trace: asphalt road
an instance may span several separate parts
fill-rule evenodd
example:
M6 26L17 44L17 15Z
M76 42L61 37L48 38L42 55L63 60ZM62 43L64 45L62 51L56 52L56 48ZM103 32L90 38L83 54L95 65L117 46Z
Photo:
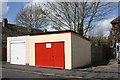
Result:
M54 76L50 76L37 73L33 73L28 71L17 70L13 69L9 69L3 68L2 71L2 78L57 78Z
M75 80L79 78L77 77L73 77L65 76L67 77L63 76L57 76L45 74L34 72L19 70L13 69L9 69L3 68L2 71L2 78L27 78L27 79L28 80L28 78L33 78L31 79L33 80L34 77L35 79L36 80L38 78L39 79L40 78L60 78L60 80L62 79L65 80L71 80L73 79L67 79L70 78L75 78L73 80ZM93 78L119 78L117 76L119 75L115 73L98 73L94 72L96 73L90 72L88 73L87 71L87 75L85 75L83 76L85 77L81 77L82 79L86 78L90 78L88 79ZM79 76L80 74L82 75L84 74L79 72L78 73ZM12 80L17 80L15 79L9 79ZM73 74L72 72L71 74ZM54 79L50 79L52 80ZM84 73L85 74L85 72Z
M27 66L14 65L8 64L3 64L3 66L4 67L0 68L0 72L2 69L2 77L4 78L19 78L21 80L21 78L28 78L24 80L28 80L28 79L32 78L32 80L34 80L34 78L38 80L41 78L43 80L43 78L47 79L48 78L53 78L50 80L53 80L55 77L55 79L57 78L59 80L59 79L62 80L60 79L67 80L77 80L79 78L84 79L88 78L86 79L90 79L95 80L95 79L100 80L102 79L100 78L108 78L109 80L113 80L113 79L110 78L118 78L114 80L118 80L119 80L119 75L120 75L119 71L120 63L119 66L116 62L116 61L113 60L109 65L103 65L91 68L90 67L90 71L89 68L85 70L82 70L78 68L79 69L69 70L54 69L50 68L42 68ZM17 79L9 79L10 80L19 80ZM91 78L96 78L94 79L93 79ZM6 80L8 80L6 79L4 79ZM73 79L70 79L71 78Z
M43 79L48 80L78 80L78 78L75 78L63 77L58 76L60 77L57 76L49 75L48 74L46 75L38 73L33 72L35 73L33 73L28 71L17 70L13 69L1 68L0 70L2 70L2 79L0 80L45 80Z

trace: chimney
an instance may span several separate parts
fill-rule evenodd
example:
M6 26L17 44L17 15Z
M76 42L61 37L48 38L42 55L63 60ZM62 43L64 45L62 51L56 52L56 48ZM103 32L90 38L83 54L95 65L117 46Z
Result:
M47 32L47 28L46 30L45 28L43 32Z
M6 27L8 23L8 22L7 18L4 18L2 21L2 22L3 25L1 26Z

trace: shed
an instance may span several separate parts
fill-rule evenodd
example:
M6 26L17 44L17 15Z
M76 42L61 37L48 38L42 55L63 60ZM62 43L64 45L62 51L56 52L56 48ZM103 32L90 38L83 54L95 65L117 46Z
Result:
M28 52L26 52L27 56L26 57L27 61L30 66L47 67L55 68L70 69L71 69L83 66L90 64L91 64L91 44L89 40L85 37L84 37L73 31L68 30L66 31L59 31L51 32L36 34L30 34L29 37L26 37L29 39L26 45L29 48L26 48ZM14 53L17 54L21 54L19 53ZM21 50L19 51L23 51L25 50ZM9 46L8 48L10 48ZM19 49L21 49L20 47ZM22 53L21 55L23 55Z
M11 37L7 37L7 62L11 62L9 63L14 64L25 65L29 63L28 59L29 61L28 56L29 58L29 38L30 40L29 36L30 37L28 34L27 36L23 36Z
M30 41L30 47L31 45L30 50L30 61L29 65L44 67L60 68L67 69L71 69L76 68L78 67L87 65L91 63L91 44L89 40L85 37L79 35L78 33L71 31L67 30L69 31L63 31L51 32L39 34L31 34Z

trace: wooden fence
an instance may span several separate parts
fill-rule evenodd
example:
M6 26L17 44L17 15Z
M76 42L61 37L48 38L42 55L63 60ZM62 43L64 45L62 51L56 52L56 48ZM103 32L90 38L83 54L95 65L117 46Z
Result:
M98 64L105 61L110 60L112 57L113 59L113 49L109 47L99 46L92 46L91 49L91 60L92 64Z

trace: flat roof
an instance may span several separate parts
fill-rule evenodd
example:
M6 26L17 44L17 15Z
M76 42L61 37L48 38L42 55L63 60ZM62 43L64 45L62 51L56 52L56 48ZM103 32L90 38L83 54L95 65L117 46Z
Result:
M30 36L43 35L56 34L69 33L73 33L82 38L89 41L92 41L84 36L82 36L78 33L74 31L70 30L65 30L63 31L52 31L39 33L29 34Z

